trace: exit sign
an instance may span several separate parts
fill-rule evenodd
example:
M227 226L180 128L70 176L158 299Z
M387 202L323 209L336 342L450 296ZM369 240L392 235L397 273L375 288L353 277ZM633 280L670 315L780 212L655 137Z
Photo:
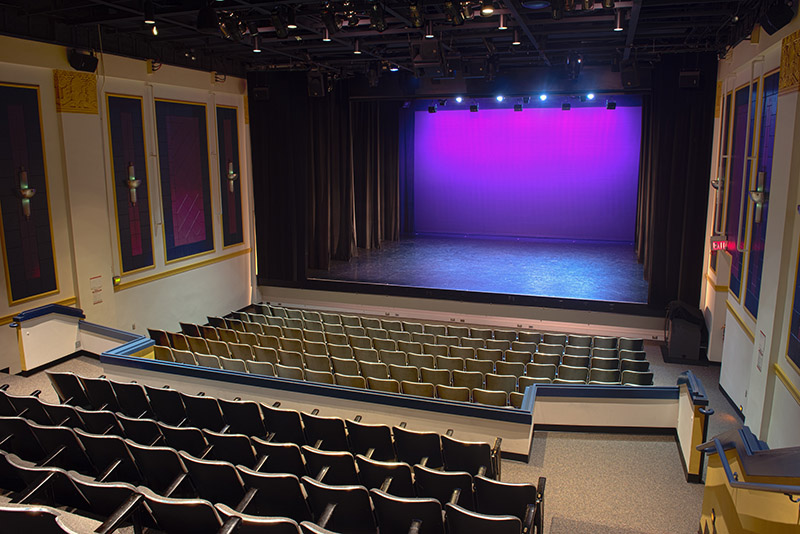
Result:
M725 236L713 236L710 238L711 250L714 251L725 250L727 247L727 240Z

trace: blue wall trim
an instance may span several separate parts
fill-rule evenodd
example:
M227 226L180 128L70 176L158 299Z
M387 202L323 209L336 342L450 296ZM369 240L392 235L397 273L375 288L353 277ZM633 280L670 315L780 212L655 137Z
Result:
M678 376L677 385L686 384L693 404L699 406L707 406L709 402L705 389L702 383L690 369Z
M677 399L679 395L679 388L672 386L645 386L591 385L577 384L573 385L567 384L535 384L527 389L535 388L535 397L584 398L619 399L624 398L651 399Z
M126 345L103 353L100 358L100 362L131 368L156 371L170 374L273 389L336 398L442 413L485 419L490 419L530 425L532 421L532 411L473 404L404 395L290 379L257 375L233 371L207 368L184 364L131 357L123 354L135 352Z
M79 324L79 330L112 338L117 339L123 342L127 342L143 338L143 336L93 323L82 321Z
M77 317L82 319L86 317L81 309L69 307L57 304L49 304L21 312L13 317L13 320L18 323L22 321L29 320L49 314L58 314Z

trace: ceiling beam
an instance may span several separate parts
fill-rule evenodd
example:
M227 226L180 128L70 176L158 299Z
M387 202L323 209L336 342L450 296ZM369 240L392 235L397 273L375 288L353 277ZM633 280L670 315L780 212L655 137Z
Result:
M524 19L521 15L516 4L518 0L510 0L505 4L513 16L517 23L533 46L536 51L538 52L540 59L544 61L546 65L551 66L551 62L540 47L536 39L530 30Z
M632 48L639 20L642 4L642 0L634 0L633 7L631 8L631 12L626 39L626 43L623 55L623 61L629 60Z

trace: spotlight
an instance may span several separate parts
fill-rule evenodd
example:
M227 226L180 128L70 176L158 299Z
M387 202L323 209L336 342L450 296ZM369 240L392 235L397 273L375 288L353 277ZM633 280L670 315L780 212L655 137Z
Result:
M447 100L445 99L438 99L438 106L442 107L446 106Z
M615 24L614 31L617 32L623 31L623 27L624 15L622 9L617 9L615 13Z
M564 104L563 102L561 107L562 111L569 111L571 108L571 104L566 102Z
M353 54L360 55L361 53L360 48L360 44L358 39L355 39L354 44Z
M358 26L360 22L360 18L358 14L354 11L351 11L347 19L349 28L350 27L356 27Z
M593 10L594 6L594 0L583 0L583 10L588 11Z
M433 39L435 37L433 31L432 22L428 21L426 25L425 34L425 38L429 39Z
M157 36L158 34L158 29L156 25L154 23L152 26L152 32L153 36Z
M498 30L507 30L508 28L505 23L504 18L504 14L501 13L500 16L500 22L499 20Z
M325 28L323 35L322 41L325 42L329 42L331 41L329 29Z
M457 96L455 99L456 102L460 104L461 102L462 104L463 98L461 96Z
M519 38L519 34L518 30L514 30L514 37L511 44L514 46L518 46L522 43L521 42Z
M290 8L288 12L287 28L290 29L297 29L296 18L296 13L294 8Z
M520 112L523 110L523 106L520 104L515 104L513 108L515 112Z
M491 16L494 12L494 8L492 0L483 0L481 8L481 15L485 17Z
M478 104L471 104L469 108L470 112L478 112Z
M615 5L615 0L602 0L602 2L603 8L608 9L613 9Z
M370 22L370 28L379 32L385 31L387 27L383 5L378 2L373 0L370 4L369 10Z
M590 100L594 100L595 98L595 94L593 93L588 93L586 96L587 99Z
M530 98L529 96L526 96L522 97L522 103L524 104L528 104L530 102Z
M543 102L547 100L547 98L548 98L546 94L540 94L539 96L539 100Z
M147 24L152 25L156 24L154 9L153 5L152 0L145 0L143 7L144 15L144 23Z
M444 7L446 18L451 23L455 26L459 26L464 23L465 19L461 6L453 0L445 0Z
M336 33L341 27L341 21L336 15L334 11L331 7L326 7L322 13L321 18L325 26L328 33L328 36Z
M420 5L417 1L410 3L409 7L410 15L411 15L410 19L414 28L421 28L424 23L421 11Z
M283 11L282 6L278 6L280 7L271 13L271 20L274 28L276 32L276 36L281 39L287 38L289 33L289 29L286 18Z
M396 64L390 64L389 69L391 72L395 72L399 71L399 66Z
M607 101L606 104L606 109L609 110L615 110L616 108L616 102L612 101Z
M209 5L207 5L199 10L196 25L199 32L210 34L217 34L220 30L218 18L215 9Z
M435 113L436 113L437 109L435 105L429 105L428 108L428 113L432 114Z
M504 96L502 95L497 95L496 98L497 102L502 102L504 100Z
M258 53L262 52L261 48L260 47L260 37L257 35L253 35L253 51L254 53Z

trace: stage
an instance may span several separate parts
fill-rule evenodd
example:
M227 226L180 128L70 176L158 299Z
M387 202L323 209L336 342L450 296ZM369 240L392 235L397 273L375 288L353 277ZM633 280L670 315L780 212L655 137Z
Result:
M329 271L308 270L307 279L314 282L346 282L373 285L540 298L546 299L643 305L647 303L648 285L643 278L643 267L637 261L632 243L519 238L465 237L418 235L392 242L386 241L380 249L369 250L359 249L358 256L348 262L334 261Z

